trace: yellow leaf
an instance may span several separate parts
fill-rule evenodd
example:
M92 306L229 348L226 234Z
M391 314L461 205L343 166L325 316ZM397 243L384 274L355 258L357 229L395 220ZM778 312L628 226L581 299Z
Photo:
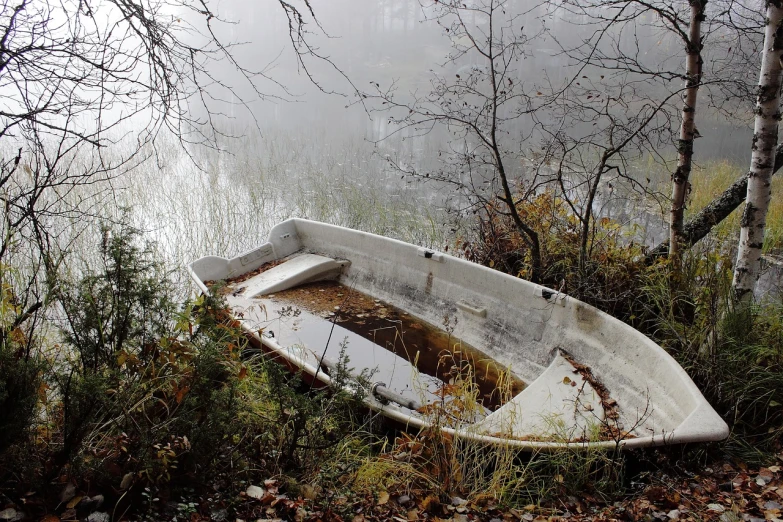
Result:
M24 345L26 340L25 335L23 331L20 327L18 327L11 331L11 338L16 344Z
M389 493L385 491L381 491L378 496L378 500L377 504L380 505L386 504L389 500Z
M83 496L76 496L68 502L66 506L69 510L73 508L82 500Z
M429 510L433 503L437 504L438 502L438 497L435 495L428 495L426 498L419 503L419 507L423 510L425 511Z

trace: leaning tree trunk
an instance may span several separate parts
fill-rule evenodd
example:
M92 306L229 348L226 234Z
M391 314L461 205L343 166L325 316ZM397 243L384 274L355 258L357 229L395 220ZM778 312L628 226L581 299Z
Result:
M685 83L686 87L682 111L680 133L678 144L678 166L672 177L672 193L670 235L670 259L679 264L680 251L683 245L683 233L684 213L689 184L689 179L692 167L693 146L696 131L695 122L695 115L698 92L702 77L701 36L701 25L705 17L704 13L707 0L690 0L691 14L688 39L686 43L686 72Z
M759 274L766 216L771 196L771 179L774 167L774 154L778 136L778 123L780 119L780 96L782 67L780 62L783 51L783 0L773 0L767 2L766 8L767 20L757 101L751 164L748 176L748 185L745 210L742 217L738 256L734 271L733 288L736 297L741 301L751 300Z
M748 174L746 173L737 180L722 193L716 197L683 226L683 245L689 248L705 237L712 229L726 218L744 202L747 194ZM669 251L669 241L667 240L652 248L647 254L646 260L649 265L656 260L667 255ZM777 174L783 167L783 146L778 145L775 154L775 161L773 169L773 175Z

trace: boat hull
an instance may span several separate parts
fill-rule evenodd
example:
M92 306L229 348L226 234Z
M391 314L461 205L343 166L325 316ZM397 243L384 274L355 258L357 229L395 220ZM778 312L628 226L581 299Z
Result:
M253 250L230 259L212 256L197 260L187 267L200 290L208 292L207 281L229 280L306 251L340 261L323 269L342 283L393 305L431 324L445 325L454 336L477 348L531 386L509 405L490 415L491 421L443 429L459 437L495 444L505 444L530 449L550 449L566 446L635 447L719 440L728 436L728 427L704 398L684 370L660 346L626 324L572 297L452 256L376 235L312 221L292 219L273 227L268 241ZM555 436L545 428L552 420L543 415L540 402L549 399L565 412L571 402L582 408L581 417L612 428L603 440L582 436ZM290 364L328 384L330 378L309 362L248 325L247 332ZM366 401L368 406L413 429L430 426L430 420L392 404L383 404L370 395ZM572 399L566 386L592 387L611 396ZM297 284L318 279L317 270L298 277ZM573 363L573 378L559 378L568 367L563 360ZM597 403L611 408L597 416Z

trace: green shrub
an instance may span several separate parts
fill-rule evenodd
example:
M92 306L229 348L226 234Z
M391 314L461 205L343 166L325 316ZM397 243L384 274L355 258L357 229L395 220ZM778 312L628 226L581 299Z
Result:
M77 350L84 372L98 372L104 369L116 369L122 354L133 354L145 361L153 357L155 342L172 331L172 319L176 309L173 299L174 292L168 275L154 257L153 244L140 241L140 232L127 225L122 225L116 230L103 226L103 239L100 246L101 264L97 271L92 269L79 281L61 292L60 301L68 324L63 333L66 341Z
M33 349L33 334L24 327L25 313L19 304L10 281L12 270L0 264L0 455L14 443L25 440L34 422L37 402L43 383L42 379L43 363L37 351Z
M42 365L36 357L24 357L23 349L9 339L0 342L0 455L14 443L25 439L34 421L37 402L42 381L41 376Z

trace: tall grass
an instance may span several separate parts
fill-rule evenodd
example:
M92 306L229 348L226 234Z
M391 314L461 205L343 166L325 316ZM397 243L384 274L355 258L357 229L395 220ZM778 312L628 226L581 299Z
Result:
M356 136L338 138L316 133L303 136L280 133L262 135L256 132L234 141L227 141L223 150L200 148L184 149L174 137L162 137L155 147L141 152L147 159L131 172L105 184L80 188L71 197L90 202L91 215L65 221L58 226L60 243L83 265L90 263L96 238L100 237L100 219L127 221L144 232L146 238L157 242L162 261L174 270L173 276L181 281L185 271L176 269L204 255L233 256L266 241L269 230L278 223L291 217L302 217L363 230L431 247L444 247L447 243L444 214L435 203L436 195L403 181L373 145Z
M686 220L702 209L735 181L745 174L746 169L726 161L720 161L700 165L694 168L691 178L692 187L689 207L686 213ZM780 251L783 247L783 178L775 175L772 182L772 199L767 216L767 225L763 251L767 253ZM715 227L713 236L729 242L738 238L743 205L722 222Z

